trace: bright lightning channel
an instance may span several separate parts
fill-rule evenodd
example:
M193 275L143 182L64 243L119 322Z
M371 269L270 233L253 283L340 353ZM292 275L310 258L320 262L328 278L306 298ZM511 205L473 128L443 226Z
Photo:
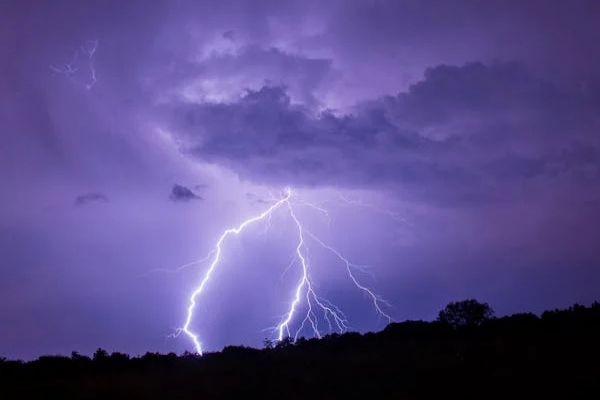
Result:
M310 238L321 247L333 253L346 266L346 272L352 283L370 299L377 313L391 322L392 318L383 311L383 305L390 305L370 289L360 283L354 274L353 269L362 271L362 267L352 263L338 251L304 228L294 209L293 202L293 192L289 188L284 190L280 199L260 214L248 219L235 228L226 229L219 238L213 250L203 259L180 267L176 271L201 262L214 255L212 261L199 284L190 296L186 319L182 328L178 329L174 337L184 332L192 341L196 351L199 355L203 354L202 345L198 334L192 330L191 326L197 303L198 298L204 290L220 261L224 242L231 235L237 235L241 233L250 225L260 221L265 221L270 227L272 214L285 205L297 231L297 244L295 250L295 261L300 265L301 277L295 288L293 298L288 310L278 325L272 329L278 342L287 337L292 337L296 340L304 328L309 325L315 337L322 337L317 311L321 312L330 331L336 330L342 333L348 329L348 319L339 308L326 299L318 295L310 278L310 263L306 254L306 239ZM293 333L291 326L304 302L306 312L298 328ZM302 200L298 200L296 204L311 207L330 217L325 209Z

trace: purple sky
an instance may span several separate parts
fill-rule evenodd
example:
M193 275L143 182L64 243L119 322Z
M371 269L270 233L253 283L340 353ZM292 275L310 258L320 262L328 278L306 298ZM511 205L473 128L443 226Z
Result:
M169 338L184 321L189 296L208 267L206 262L172 274L153 270L174 268L207 255L223 231L264 210L269 195L291 186L299 198L328 208L329 220L313 208L298 205L298 213L306 227L358 264L369 264L361 281L392 304L386 311L395 319L433 319L446 302L470 297L489 302L499 314L547 309L600 299L600 189L599 181L600 139L600 3L594 0L422 1L265 1L138 1L14 0L0 5L0 229L0 355L27 359L50 353L92 352L97 348L134 353L193 350L187 337ZM259 345L289 307L299 271L296 265L282 276L297 245L285 210L273 216L270 231L263 222L224 244L224 258L199 302L193 325L209 351L231 344ZM311 276L320 293L344 310L354 330L380 330L387 322L377 316L367 298L351 286L342 266L322 249L310 247ZM190 189L198 198L181 188L171 195L175 183ZM54 72L71 64L73 74Z

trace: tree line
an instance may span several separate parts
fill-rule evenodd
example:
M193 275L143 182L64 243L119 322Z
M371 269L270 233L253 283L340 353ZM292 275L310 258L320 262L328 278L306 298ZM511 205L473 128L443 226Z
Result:
M99 349L90 357L74 352L69 356L44 356L29 362L0 358L0 399L35 398L137 398L158 399L275 397L289 399L386 398L403 399L451 397L470 398L504 398L508 396L558 396L572 398L600 398L600 302L587 306L575 304L567 309L546 311L539 316L530 312L494 318L494 311L488 304L469 299L450 303L439 314L435 321L408 321L390 324L381 332L332 334L319 339L289 338L276 342L266 340L262 349L240 346L227 346L222 351L199 356L191 352L162 354L149 352L136 358L123 353Z

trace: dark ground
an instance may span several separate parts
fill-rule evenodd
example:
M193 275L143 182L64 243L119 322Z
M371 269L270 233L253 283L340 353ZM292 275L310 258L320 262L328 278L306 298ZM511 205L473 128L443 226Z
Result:
M222 352L203 355L149 354L133 358L121 353L110 354L100 349L90 358L73 353L71 357L45 356L28 363L0 359L0 400L49 398L57 399L302 399L467 399L543 398L600 399L600 303L588 307L576 305L566 310L546 311L540 318L532 314L518 314L502 318L444 319L434 322L412 321L391 324L379 333L330 335L320 340L283 341L273 347L260 350L243 347L226 347Z

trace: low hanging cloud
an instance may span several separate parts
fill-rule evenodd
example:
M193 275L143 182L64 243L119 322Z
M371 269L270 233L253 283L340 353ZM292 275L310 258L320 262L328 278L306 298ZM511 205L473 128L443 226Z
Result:
M78 206L81 206L92 203L108 203L109 201L108 197L102 194L103 193L98 193L94 192L96 193L89 193L77 196L75 200L75 204Z
M593 134L600 127L598 115L599 105L595 97L583 91L560 88L533 76L523 65L513 62L481 63L475 62L460 66L441 65L427 70L423 80L414 84L405 92L360 104L354 113L340 116L327 112L314 116L306 109L291 102L284 86L265 86L258 90L249 90L239 101L232 103L178 103L171 111L172 129L191 143L185 151L203 161L222 165L238 173L243 179L274 185L359 187L395 185L422 199L442 199L447 202L468 202L509 198L524 182L574 180L581 184L590 184L598 177L599 143Z
M181 201L185 202L193 200L205 200L193 192L192 190L185 186L177 184L174 184L170 193L169 198L173 201L181 202Z

